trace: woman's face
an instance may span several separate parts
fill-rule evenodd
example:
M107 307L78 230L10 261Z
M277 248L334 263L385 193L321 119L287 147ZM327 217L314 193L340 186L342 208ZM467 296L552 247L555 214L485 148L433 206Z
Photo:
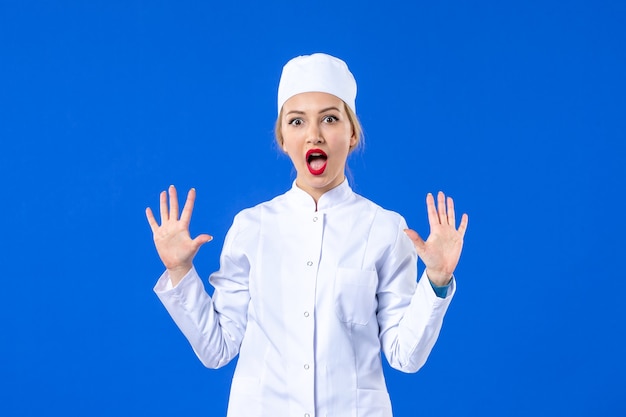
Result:
M342 183L345 177L344 171L349 150L357 144L357 139L350 121L346 112L344 102L334 95L318 92L308 92L295 95L287 100L283 105L281 121L281 129L283 140L283 149L289 156L297 172L296 184L318 201L321 195Z

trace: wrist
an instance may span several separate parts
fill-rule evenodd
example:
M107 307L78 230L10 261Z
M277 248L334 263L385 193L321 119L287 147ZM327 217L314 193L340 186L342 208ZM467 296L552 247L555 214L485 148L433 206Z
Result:
M167 271L168 275L173 287L175 287L189 272L192 268L192 264L174 268L168 268Z
M441 287L449 285L452 279L452 274L448 273L435 271L428 269L425 270L426 274L429 280L435 285Z

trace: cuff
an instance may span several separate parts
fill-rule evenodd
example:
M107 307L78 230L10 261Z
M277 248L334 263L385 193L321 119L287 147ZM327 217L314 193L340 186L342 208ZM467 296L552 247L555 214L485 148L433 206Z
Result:
M194 266L192 267L176 286L176 287L173 286L167 270L160 276L153 290L157 293L163 293L171 291L181 286L184 282L189 281L191 276L198 276Z
M453 279L454 278L451 278L448 284L444 286L439 286L435 285L429 278L429 282L434 291L438 298L446 298L448 294L448 291L452 283Z

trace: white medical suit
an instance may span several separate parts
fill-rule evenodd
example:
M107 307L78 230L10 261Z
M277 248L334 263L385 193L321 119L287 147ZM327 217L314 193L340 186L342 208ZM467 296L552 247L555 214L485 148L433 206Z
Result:
M230 394L228 417L336 416L341 417L392 416L391 405L384 379L380 351L384 353L391 366L405 372L415 372L424 364L438 336L456 285L453 279L446 298L438 298L425 274L417 283L417 256L413 244L403 231L407 226L403 218L354 193L346 180L339 186L323 194L316 206L312 197L295 185L285 194L239 213L226 237L218 271L208 279L216 290L210 298L194 268L173 288L166 272L157 283L154 290L205 366L215 368L223 366L239 354Z

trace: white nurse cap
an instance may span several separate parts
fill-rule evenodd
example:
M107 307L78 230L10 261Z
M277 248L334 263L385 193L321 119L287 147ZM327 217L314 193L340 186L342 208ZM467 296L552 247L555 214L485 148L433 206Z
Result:
M329 55L320 53L309 55L299 56L290 60L283 68L278 90L278 114L284 103L291 97L297 94L307 92L322 92L331 94L341 99L356 113L355 103L357 88L355 79L344 61Z

